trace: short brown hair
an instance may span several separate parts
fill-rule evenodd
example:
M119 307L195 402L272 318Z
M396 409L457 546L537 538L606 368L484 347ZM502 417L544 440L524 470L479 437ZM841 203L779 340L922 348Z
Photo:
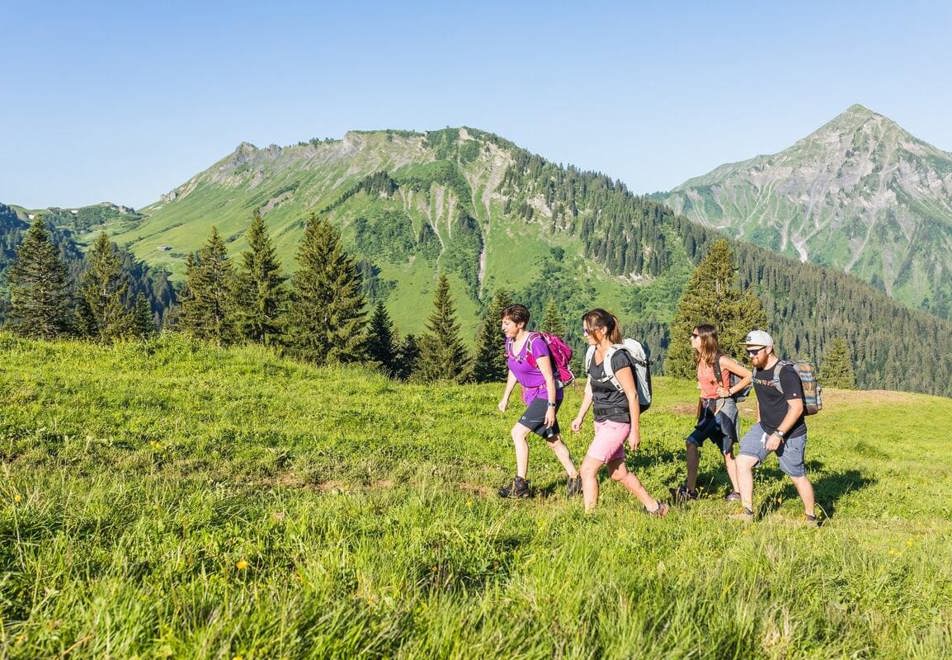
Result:
M509 319L517 324L527 325L530 319L530 312L524 305L518 304L510 305L503 309L500 315L500 319Z

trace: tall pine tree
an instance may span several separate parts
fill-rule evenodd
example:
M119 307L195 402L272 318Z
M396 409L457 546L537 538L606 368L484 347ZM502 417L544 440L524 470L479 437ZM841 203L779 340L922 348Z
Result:
M153 336L157 330L154 316L148 301L143 293L137 295L132 314L132 329L135 336L144 339Z
M88 314L88 333L102 341L108 341L134 335L132 312L126 306L124 301L129 297L130 283L128 274L124 271L120 254L117 248L103 232L98 237L86 255L87 269L83 275L80 293L83 300L84 317Z
M237 322L239 334L246 339L268 345L277 343L282 330L282 316L287 296L285 285L286 278L281 273L281 267L261 215L256 211L247 236L249 248L242 256L242 265L239 275Z
M228 343L236 338L236 303L235 298L236 276L217 228L213 226L208 242L196 253L188 256L186 264L186 286L182 299L179 326L194 336L220 343Z
M369 324L369 335L367 345L367 358L378 364L387 375L393 376L396 370L396 364L397 344L393 324L382 301L378 301Z
M10 294L10 307L7 323L11 329L22 335L49 339L68 334L72 331L73 302L70 282L66 268L42 218L38 216L30 227L16 253L16 260L7 275Z
M285 339L290 352L298 357L316 363L359 361L366 358L366 321L365 302L355 261L343 248L339 233L326 219L313 216L309 219L298 253L298 269L293 275L291 281L292 288Z
M403 380L409 380L417 369L420 353L419 343L413 334L407 334L399 345L396 352L395 359L394 377Z
M565 336L565 327L560 315L559 309L554 299L550 298L547 302L544 310L542 322L540 326L540 331L555 334L561 336Z
M434 382L444 380L461 383L469 379L470 373L470 357L460 337L460 327L450 293L449 282L445 274L441 273L434 299L434 309L426 323L426 332L420 341L420 356L414 377L424 382Z
M476 341L476 355L473 368L473 379L477 382L497 382L506 380L508 372L504 347L505 337L502 331L500 315L503 309L512 304L512 298L510 292L506 290L500 290L495 293L486 309L478 330Z
M718 240L712 244L706 256L701 260L684 290L671 325L671 339L664 370L667 375L684 378L693 378L696 374L690 335L694 327L701 324L712 324L717 330L721 351L737 359L742 357L740 343L751 329L765 327L767 322L761 301L749 290L741 291L735 271L732 252L726 240Z
M823 386L844 389L855 389L856 385L850 352L846 342L843 338L837 337L831 343L819 368L819 378Z

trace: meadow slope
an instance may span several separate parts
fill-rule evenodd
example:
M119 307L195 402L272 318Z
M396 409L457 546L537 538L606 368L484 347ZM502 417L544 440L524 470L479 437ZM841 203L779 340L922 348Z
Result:
M356 367L318 369L284 360L259 347L221 350L173 336L111 347L20 340L0 333L0 657L86 656L109 657L553 657L939 657L952 652L952 465L944 423L952 416L952 400L904 393L830 391L825 411L810 420L809 466L826 519L819 530L802 526L799 502L772 461L756 478L759 523L748 526L725 518L733 509L720 498L727 483L713 451L702 451L702 478L708 497L661 520L649 518L615 484L605 484L600 508L590 517L563 495L564 480L548 451L534 443L529 466L537 497L527 501L501 501L493 492L512 472L509 431L520 410L495 411L501 386L421 386L395 383ZM643 449L628 462L657 494L683 479L683 438L692 425L693 383L657 378L656 403L644 418ZM593 433L588 423L583 433L566 439L579 459ZM580 397L573 389L561 418L567 427Z

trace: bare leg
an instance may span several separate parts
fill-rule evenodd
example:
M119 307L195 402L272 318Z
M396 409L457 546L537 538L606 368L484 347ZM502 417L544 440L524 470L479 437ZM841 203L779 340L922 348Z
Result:
M525 480L527 473L529 449L527 437L531 430L520 424L516 424L511 431L511 435L514 443L517 469L517 475Z
M554 453L565 470L569 478L573 478L577 477L579 473L576 469L571 457L569 449L562 440L561 435L556 435L548 444L550 448Z
M813 516L815 511L815 506L814 491L812 485L805 475L800 477L791 477L791 478L804 505L804 510L807 515Z
M612 479L620 483L633 494L634 494L645 507L648 511L655 511L658 506L658 502L645 489L635 474L628 471L623 459L618 459L608 463L609 473Z
M756 457L742 454L737 457L735 462L736 466L739 490L743 506L748 510L753 511L752 499L753 487L753 469L759 460Z
M689 491L695 491L698 472L699 460L699 450L697 445L691 442L686 442L686 453L687 473L686 486Z
M586 512L590 512L597 504L599 492L599 486L597 478L597 474L602 465L601 461L586 455L583 461L580 471L582 482L584 507Z
M739 487L737 465L733 455L733 450L723 454L726 468L732 487L732 492L740 492Z

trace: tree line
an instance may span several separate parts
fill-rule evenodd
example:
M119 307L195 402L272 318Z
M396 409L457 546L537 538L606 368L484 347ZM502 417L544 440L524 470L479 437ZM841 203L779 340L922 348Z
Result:
M369 317L359 261L344 249L339 232L323 216L310 216L297 255L297 270L289 277L284 274L262 216L255 212L248 233L248 247L235 266L216 227L202 248L186 259L186 280L179 305L169 319L172 328L221 345L249 342L271 346L291 356L317 365L332 363L369 363L394 378L419 381L496 382L506 379L507 369L500 319L502 310L515 301L511 290L496 291L484 309L476 337L474 354L470 354L463 340L446 273L440 275L424 334L401 337L380 300ZM102 232L88 251L77 287L71 280L70 273L43 220L38 217L27 231L8 274L11 303L6 327L21 335L44 338L75 336L105 341L149 337L158 329L147 299L140 293L133 298L130 270L119 249ZM718 326L724 350L738 358L741 338L753 327L765 327L767 316L756 294L741 289L729 243L723 240L713 244L683 292L670 332L676 340L664 364L669 375L692 377L693 359L686 338L694 326L706 322ZM841 386L853 385L852 364L844 340L837 341L821 374ZM538 330L566 336L566 330L555 298L547 299Z

